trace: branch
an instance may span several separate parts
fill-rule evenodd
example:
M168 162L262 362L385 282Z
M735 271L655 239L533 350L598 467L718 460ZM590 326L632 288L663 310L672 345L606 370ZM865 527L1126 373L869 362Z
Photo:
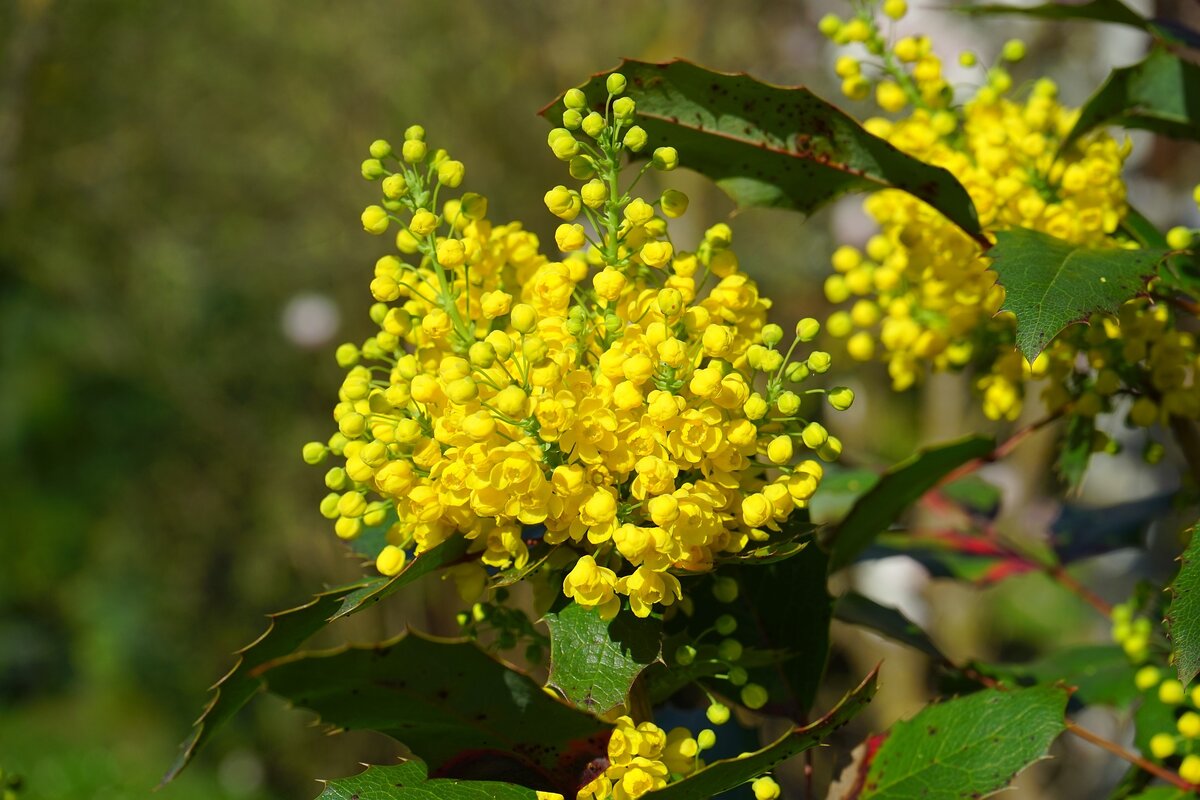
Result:
M1193 792L1200 788L1200 784L1192 784L1186 781L1179 775L1136 754L1129 751L1117 744L1081 727L1069 718L1066 722L1066 729L1076 736L1130 763L1164 781L1184 791Z

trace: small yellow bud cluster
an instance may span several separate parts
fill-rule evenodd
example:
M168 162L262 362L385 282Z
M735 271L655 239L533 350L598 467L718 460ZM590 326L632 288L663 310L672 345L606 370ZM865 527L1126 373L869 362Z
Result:
M635 725L629 716L621 716L617 720L607 747L608 764L603 773L579 790L576 800L634 800L664 787L671 781L682 779L705 765L699 754L713 744L703 741L706 731L697 739L687 729L679 727L667 732L650 722L645 722Z

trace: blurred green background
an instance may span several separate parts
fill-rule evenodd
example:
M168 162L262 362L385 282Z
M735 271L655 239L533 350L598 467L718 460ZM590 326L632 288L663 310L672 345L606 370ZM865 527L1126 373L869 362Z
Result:
M567 177L543 144L547 126L535 112L562 90L623 57L682 57L780 82L808 84L832 98L831 52L815 32L815 21L834 5L755 1L561 3L502 0L476 4L259 0L3 0L0 17L0 767L25 775L30 799L148 797L234 650L261 632L263 615L358 573L315 510L324 486L298 459L301 443L327 435L338 372L330 353L338 341L366 336L369 271L383 245L360 231L358 213L377 193L357 173L368 143L421 121L433 142L467 163L470 189L489 195L493 220L523 219L547 240L555 222L540 203L543 191ZM327 737L269 698L245 711L161 798L305 798L318 792L312 779L353 773L359 760L390 757L397 748L371 736ZM851 202L806 223L787 213L755 212L740 217L737 233L742 260L777 299L780 319L822 312L818 280L832 248L832 230L849 239L866 234ZM859 462L887 463L905 454L919 436L946 436L975 425L959 395L958 417L920 425L920 397L889 399L876 372L855 378L869 392L872 424L854 435ZM438 616L417 598L385 619L357 619L340 635L366 639L397 631L404 621ZM731 205L692 176L679 178L695 196L689 224L702 227L728 215ZM1112 64L1094 58L1071 72L1077 103ZM1066 58L1098 41L1088 28L1050 57ZM925 17L954 40L972 31L935 13ZM983 50L1002 41L987 27ZM1133 61L1139 42L1122 38Z

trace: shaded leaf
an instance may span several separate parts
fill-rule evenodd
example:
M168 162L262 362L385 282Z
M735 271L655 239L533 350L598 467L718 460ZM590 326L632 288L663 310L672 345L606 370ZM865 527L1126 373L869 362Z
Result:
M1083 645L1065 648L1028 663L975 665L979 671L1004 681L1020 684L1044 683L1049 684L1061 681L1075 688L1072 699L1087 705L1102 705L1125 707L1138 697L1139 693L1134 682L1135 669L1122 649L1115 645Z
M180 753L164 777L164 784L174 779L219 728L251 699L261 686L261 682L251 674L256 667L293 652L305 641L332 621L362 609L367 601L375 602L426 574L459 558L466 551L467 543L463 537L455 537L411 561L401 573L391 578L366 578L353 584L321 593L304 605L270 615L268 628L259 638L236 653L237 660L233 668L212 687L213 695L195 725L192 734L181 746Z
M996 233L997 243L991 251L992 266L1005 290L1004 310L1015 313L1017 346L1031 362L1059 332L1072 323L1085 321L1092 313L1116 311L1120 305L1142 291L1164 254L1162 250L1081 247L1041 232L1019 227Z
M948 659L932 641L926 632L897 609L883 605L857 592L850 591L838 598L834 606L834 618L842 622L866 628L894 641L913 647L940 662L949 663Z
M398 765L382 766L370 766L364 771L352 777L328 781L318 800L537 800L537 791L521 786L491 781L464 781L452 779L428 779L426 764L418 760L410 760Z
M1072 414L1067 422L1060 450L1055 465L1057 473L1070 491L1076 491L1081 485L1092 455L1096 428L1094 418L1078 414Z
M872 756L859 798L887 800L952 800L981 797L1007 786L1019 771L1041 756L1064 728L1064 716L1068 693L1058 688L1042 686L1008 691L991 689L927 707L910 720L895 724Z
M643 157L659 145L671 145L679 150L682 164L713 179L740 207L779 207L807 213L846 193L891 188L904 190L932 206L986 247L973 204L967 192L951 173L907 155L883 140L866 132L853 118L805 88L769 85L744 74L717 73L680 59L660 64L625 59L616 69L593 76L582 89L602 111L607 75L618 70L628 78L627 94L637 102L637 122L649 134ZM541 112L556 125L564 109L561 97Z
M832 600L827 589L828 556L817 547L809 547L783 562L739 568L728 573L739 581L740 597L728 610L739 620L738 639L761 650L785 652L796 656L767 668L751 669L751 679L767 688L772 698L767 710L803 714L811 707L824 671L829 648L829 628L832 615ZM794 704L778 705L785 698L793 698Z
M330 622L357 612L375 604L398 591L418 578L453 564L464 557L471 543L463 536L455 535L434 548L418 556L399 574L389 579L372 581L359 587L346 596L336 613L329 618Z
M646 667L660 660L662 648L662 621L649 617L641 620L626 609L609 621L601 620L598 609L588 609L570 601L559 610L546 615L545 620L550 630L551 650L549 685L558 690L572 704L593 713L602 714L625 702L632 684Z
M1172 599L1167 615L1168 632L1171 642L1171 659L1177 670L1179 680L1186 685L1200 672L1200 522L1190 530L1190 542L1180 558L1181 564L1179 572L1170 587Z
M1021 6L997 4L969 5L957 5L956 10L973 16L1018 15L1054 20L1089 20L1123 25L1136 28L1165 41L1186 43L1193 47L1200 46L1200 34L1172 21L1145 18L1119 0L1090 0L1082 3L1047 3L1030 6Z
M841 522L846 516L856 501L879 481L880 475L875 471L859 468L846 468L834 463L827 466L818 492L810 500L809 511L814 521L825 524Z
M974 513L987 517L995 516L1002 499L1001 489L977 475L968 475L960 479L950 482L941 488L941 493L956 504Z
M844 520L834 530L829 542L831 553L829 566L831 571L847 566L881 533L897 520L900 514L953 470L974 459L986 457L996 445L992 438L972 436L935 447L923 448L911 457L890 468L872 488L860 497Z
M766 747L740 757L716 761L688 777L650 795L655 800L699 800L735 788L760 775L773 769L788 759L817 745L859 713L873 698L876 688L877 670L875 670L853 691L825 716L810 725L794 728Z
M498 662L467 640L439 640L412 632L371 647L347 647L325 652L297 654L263 666L259 673L270 691L319 714L324 721L339 728L375 730L399 740L440 775L476 778L481 767L501 764L507 772L521 774L523 786L561 792L573 789L584 766L598 754L603 753L609 730L603 723L554 699L526 675Z
M1103 85L1084 105L1074 126L1062 143L1062 150L1088 132L1102 125L1112 125L1147 130L1177 138L1200 140L1200 67L1157 47L1143 61L1131 66L1113 70Z

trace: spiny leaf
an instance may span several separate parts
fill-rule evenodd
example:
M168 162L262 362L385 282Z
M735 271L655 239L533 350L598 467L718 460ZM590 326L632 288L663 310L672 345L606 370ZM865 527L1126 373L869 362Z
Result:
M212 687L213 696L195 724L192 734L181 746L180 753L162 780L163 785L174 779L219 728L247 703L262 685L251 673L258 666L291 653L305 641L332 621L362 609L367 602L376 602L422 576L461 557L468 544L462 536L453 538L411 561L403 571L392 578L367 578L344 587L323 592L304 605L270 615L268 628L259 638L236 653L237 660L233 668Z
M650 795L655 800L700 800L737 787L773 769L788 759L817 745L859 713L873 698L876 688L877 670L873 670L855 690L850 693L829 713L810 725L794 728L771 744L757 751L735 758L716 761L690 776Z
M1114 70L1102 86L1084 105L1074 126L1062 143L1062 150L1095 127L1107 124L1152 131L1177 138L1200 140L1200 67L1157 47L1142 61L1134 65Z
M318 800L538 800L538 792L522 786L494 781L466 781L451 779L428 779L426 764L414 759L397 765L383 766L370 766L364 771L352 777L328 781Z
M1047 3L1031 6L1020 6L997 4L969 5L957 5L955 9L971 16L1019 15L1054 20L1089 20L1123 25L1136 28L1165 41L1184 43L1194 46L1200 46L1200 34L1172 21L1145 18L1119 0L1090 0L1082 3Z
M928 203L986 247L972 200L950 172L906 155L883 140L866 132L853 118L803 87L783 87L763 83L748 75L714 72L680 59L660 64L625 59L618 68L592 77L582 90L602 111L607 75L618 70L628 78L627 94L637 102L637 122L649 136L643 157L662 144L677 147L683 165L711 178L741 207L774 207L794 209L806 214L845 193L892 188L903 190ZM561 97L541 112L556 125L565 108Z
M953 800L983 797L1006 786L1020 770L1041 756L1064 728L1064 712L1069 693L1057 687L1038 686L1027 689L1007 691L992 689L927 707L909 720L895 724L872 756L858 800Z
M1167 616L1168 630L1171 642L1171 658L1177 670L1179 680L1186 685L1200 672L1200 523L1196 523L1190 531L1191 540L1180 559L1181 565L1179 572L1171 585L1172 601Z
M662 645L662 621L652 618L640 619L626 609L609 621L601 620L598 609L589 609L569 601L561 610L547 614L545 620L550 630L551 650L549 685L559 690L573 705L593 713L602 714L625 702L630 688L640 673L651 664L660 660Z
M989 455L995 447L994 439L985 437L969 437L940 446L925 448L888 470L872 488L861 496L830 539L831 554L829 567L831 571L847 566L865 549L878 534L884 531L914 502L946 475L971 460Z
M480 768L500 764L508 774L520 774L522 786L562 792L574 789L584 765L603 752L609 730L602 722L553 698L526 675L493 659L468 640L441 640L411 632L371 647L347 647L325 652L296 654L262 666L258 672L270 691L319 714L324 721L340 728L373 730L394 737L440 774L452 777L481 777Z
M1165 253L1161 250L1080 247L1048 234L1024 228L1015 228L996 233L997 242L990 254L1006 294L1003 309L1016 315L1016 345L1031 362L1058 333L1070 324L1086 320L1092 313L1115 312L1120 305L1141 292Z

